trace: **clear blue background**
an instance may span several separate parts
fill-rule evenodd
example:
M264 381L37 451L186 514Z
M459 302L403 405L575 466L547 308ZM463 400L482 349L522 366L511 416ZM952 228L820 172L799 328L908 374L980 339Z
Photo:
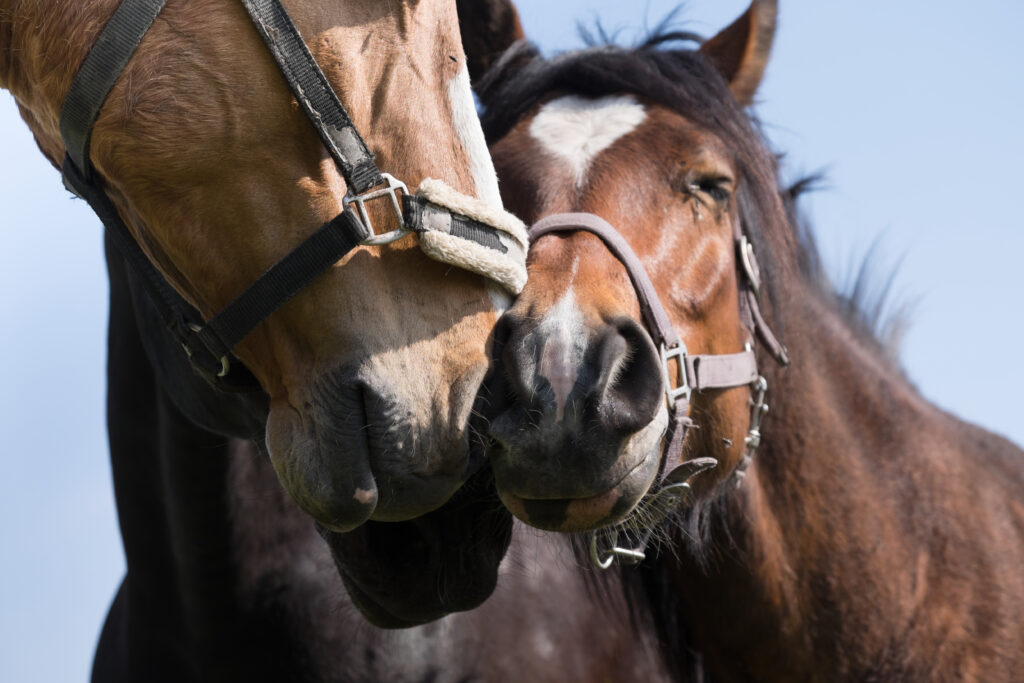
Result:
M1024 101L1024 4L1016 0L845 1L781 0L780 30L758 108L776 149L784 152L787 178L826 168L829 184L807 201L830 271L838 282L846 282L865 251L881 236L876 262L880 280L902 259L895 286L899 298L918 302L901 356L909 375L925 395L955 413L1024 444L1022 333L1024 241L1020 206L1024 144L1020 115ZM124 567L111 494L104 420L106 285L101 248L101 228L84 203L71 200L33 142L9 95L0 93L0 463L0 681L86 681L97 634ZM526 31L548 51L579 45L574 23L600 17L608 29L625 28L621 39L632 40L644 24L655 25L676 2L623 3L619 0L519 1ZM708 35L744 10L743 0L691 0L683 14L686 27Z

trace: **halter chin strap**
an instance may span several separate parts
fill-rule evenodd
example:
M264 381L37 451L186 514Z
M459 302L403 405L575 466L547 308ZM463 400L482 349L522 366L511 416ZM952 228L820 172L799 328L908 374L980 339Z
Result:
M691 354L674 328L640 259L619 232L601 217L587 213L569 213L547 216L530 227L529 236L533 242L552 232L587 231L597 236L626 268L636 293L648 333L659 348L669 416L666 445L662 457L657 490L646 505L651 529L675 510L689 501L691 491L689 481L693 476L717 465L717 459L707 457L682 461L683 444L686 432L693 424L688 414L692 391L750 386L752 392L750 425L741 461L733 475L737 483L741 481L760 441L760 421L767 409L765 398L768 383L758 373L755 354L750 344L741 352L730 354ZM734 239L741 271L740 317L751 335L761 339L780 365L788 365L789 359L785 349L764 321L759 304L760 272L752 247L737 224ZM615 560L633 564L643 559L649 533L632 548L618 547L617 534L613 528L608 551L599 551L596 531L591 534L591 557L599 567L606 568Z
M255 327L356 246L384 244L416 232L425 253L432 258L486 276L518 295L526 281L525 261L528 242L525 226L511 214L458 192L436 180L426 180L415 195L410 195L404 184L378 169L374 158L279 0L241 0L304 112L334 160L349 189L343 211L257 279L248 289L206 323L175 291L152 264L109 199L89 157L92 128L109 93L167 0L123 0L101 33L77 73L62 105L60 128L67 152L62 167L65 187L88 202L105 226L130 267L138 276L171 333L179 340L197 370L225 390L255 388L257 382L230 353ZM389 199L400 228L376 235L365 207L367 201Z

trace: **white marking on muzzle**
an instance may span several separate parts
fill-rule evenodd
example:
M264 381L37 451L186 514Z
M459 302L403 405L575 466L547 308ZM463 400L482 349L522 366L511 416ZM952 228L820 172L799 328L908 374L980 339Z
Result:
M578 368L582 362L585 349L586 336L583 323L583 316L577 304L573 289L571 285L556 305L551 308L538 327L536 332L543 341L536 373L548 381L555 395L556 421L564 420L567 402L578 377Z
M596 156L619 139L636 129L646 118L645 108L631 96L613 96L591 99L569 95L551 101L544 105L530 124L530 134L551 154L568 162L572 170L577 186L581 187L591 163Z

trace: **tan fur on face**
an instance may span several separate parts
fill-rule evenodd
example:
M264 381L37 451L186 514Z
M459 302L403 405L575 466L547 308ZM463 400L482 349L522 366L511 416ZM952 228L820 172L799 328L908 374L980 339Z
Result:
M219 311L267 269L340 211L346 186L290 92L241 5L207 0L169 1L105 103L94 130L91 156L112 197L146 251L175 287L207 317ZM427 462L447 448L457 463L464 457L465 421L477 387L458 378L480 375L486 363L484 347L496 317L486 280L430 262L409 238L389 247L359 248L276 313L235 349L277 403L305 413L312 379L341 366L355 367L407 411ZM374 153L380 167L415 188L428 175L472 196L491 165L475 154L462 109L457 126L452 84L468 89L454 3L441 0L319 3L291 0L285 3L302 35ZM64 152L58 131L60 105L76 70L118 2L71 3L28 1L0 7L0 36L11 35L9 49L0 50L0 76L15 96L44 153L57 165ZM370 209L378 230L388 229L393 217L376 205Z

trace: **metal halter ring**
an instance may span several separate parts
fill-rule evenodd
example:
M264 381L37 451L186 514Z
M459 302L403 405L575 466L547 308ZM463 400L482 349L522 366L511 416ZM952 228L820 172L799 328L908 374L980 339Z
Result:
M221 368L216 374L217 377L226 377L230 370L230 361L227 354L220 358ZM193 323L189 323L188 326L191 331L197 334L201 332L202 328L197 324ZM188 357L192 357L192 351L187 344L182 344L183 347Z
M361 242L362 245L378 245L387 244L403 237L410 232L405 225L404 218L396 192L400 190L403 195L408 193L407 186L387 173L381 173L381 178L386 182L386 186L376 188L357 195L348 192L343 200L346 207L354 205L361 221L371 236ZM400 227L382 234L375 234L372 223L366 210L366 202L385 196L389 197L391 205Z
M645 554L642 549L630 549L617 546L618 534L617 530L611 529L610 549L602 557L597 545L598 535L596 531L590 533L590 557L593 563L600 569L607 569L617 560L625 564L636 564L645 559Z

